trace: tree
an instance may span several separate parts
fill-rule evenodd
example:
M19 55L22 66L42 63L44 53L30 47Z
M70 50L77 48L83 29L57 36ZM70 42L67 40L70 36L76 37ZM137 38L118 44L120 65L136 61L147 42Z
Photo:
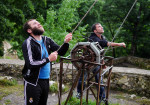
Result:
M16 37L13 36L15 36L18 29L18 24L22 23L23 19L24 21L24 16L22 11L14 6L14 4L12 7L12 3L15 1L13 0L2 0L4 1L0 1L0 25L1 30L0 35L1 33L0 41L1 39L0 46L2 46L2 41L5 40L11 40ZM0 53L1 57L3 54L3 53ZM2 52L3 49L0 49L1 52Z
M33 2L32 0L1 0L0 3L0 28L1 30L0 35L1 33L0 41L1 39L0 46L0 56L4 55L3 54L2 43L3 40L7 40L10 41L13 47L13 49L17 50L19 56L21 57L22 55L21 49L21 45L23 41L26 37L24 36L26 36L23 31L23 28L22 28L25 21L30 18L35 18L37 17L39 13L44 16L45 14L46 13L42 11L45 11L46 5L46 0L38 1L39 0Z
M77 8L79 8L81 3L84 1L80 0L82 1L72 0L63 0L61 4L60 8L55 10L55 9L56 8L52 7L47 10L47 16L45 20L41 14L38 18L38 20L43 24L45 31L44 35L51 37L56 42L60 45L61 45L64 40L65 35L68 33L72 32L73 28L76 26L80 19L79 18L78 11L77 13ZM86 27L87 27L86 25L82 27L78 27L78 28L73 34L73 39L70 43L70 49L74 47L73 46L79 41L81 41L84 39L80 36L77 35L84 34L84 31L86 31Z
M149 21L150 23L148 16L149 18L150 13L148 12L150 8L149 6L150 2L149 0L138 0L135 6L128 17L123 26L119 34L115 39L117 41L125 41L127 45L127 50L122 50L122 53L127 53L134 56L141 56L142 58L141 52L143 51L140 51L143 46L148 47L149 42L148 39L144 38L146 37L150 37L148 27L150 27ZM129 10L133 4L134 0L129 1L123 0L107 0L107 1L103 7L102 16L103 17L102 19L105 24L107 24L107 28L112 35L112 38L116 32L117 29L127 14ZM145 37L142 37L141 37L144 32L145 36ZM147 58L149 56L150 58L150 54L147 54ZM147 51L149 51L148 49Z
M26 20L33 18L37 19L43 24L46 31L45 35L49 36L61 45L64 37L67 33L72 32L72 31L84 15L95 0L37 0L4 0L0 2L0 25L1 33L0 41L6 40L10 41L16 51L17 50L19 56L22 57L21 46L25 38L28 37L23 31L22 27ZM126 49L119 48L112 54L117 57L120 56L124 56L129 54L131 55L143 57L150 57L150 49L149 47L150 43L148 39L150 38L150 23L149 19L150 13L149 14L150 6L149 8L150 2L149 0L138 0L119 33L115 38L115 42L126 42L127 46ZM104 34L110 42L115 34L118 28L121 24L124 18L128 12L134 1L134 0L127 1L125 0L102 0L97 2L81 23L78 27L73 34L73 39L71 43L71 48L79 41L86 41L84 37L88 37L87 36L85 31L91 32L91 25L96 22L100 22L103 26L105 30ZM0 54L2 57L2 47L2 42L0 42Z

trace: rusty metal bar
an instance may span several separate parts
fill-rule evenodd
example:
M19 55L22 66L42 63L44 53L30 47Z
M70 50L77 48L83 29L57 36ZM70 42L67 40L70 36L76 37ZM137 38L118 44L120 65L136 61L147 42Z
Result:
M90 86L90 89L92 93L95 98L96 101L97 98L92 88Z
M81 68L79 71L78 69L78 73L74 82L71 88L68 96L66 100L64 105L66 105L68 101L72 94L73 90L77 84L78 81L82 71Z
M88 100L89 88L89 81L87 81L88 90L87 88L86 95L86 102L88 105ZM89 79L89 71L87 75L87 80ZM90 87L91 87L91 86L90 85Z
M108 101L110 88L110 82L112 70L113 66L110 68L108 75L107 84L106 99L105 105L108 105ZM113 59L110 59L110 65L113 65Z
M73 91L77 84L81 74L83 71L82 78L83 76L82 81L82 85L81 94L80 101L80 105L82 105L82 99L83 95L84 91L83 93L84 80L85 64L86 63L92 64L95 65L100 65L100 69L94 74L90 77L90 73L92 72L88 71L86 72L88 73L87 84L88 88L86 90L85 88L86 94L86 101L88 105L88 101L89 89L90 89L92 93L96 100L96 105L97 105L101 104L99 102L100 86L108 87L107 88L106 93L106 97L107 103L104 104L108 105L108 101L110 86L110 80L112 68L113 66L110 67L109 70L105 69L108 71L109 71L107 80L107 84L105 85L106 84L101 84L101 77L102 75L101 74L103 69L102 66L103 65L105 64L96 63L81 59L73 59L65 58L61 58L60 61L60 76L59 83L60 81L59 87L59 91L60 89L58 96L59 100L59 104L57 105L61 105L61 101L62 89L62 81L63 65L63 59L68 60L70 60L72 62L80 62L83 64L81 65L80 66L77 72L78 72L73 84L72 85L71 89L70 90L67 98L64 105L66 105L73 93ZM97 98L91 86L94 85L92 84L98 85L97 92ZM99 74L99 79L98 83L90 81L97 75L98 72ZM105 57L103 58L109 59L108 62L111 66L113 63L113 58L111 57Z
M107 101L109 96L110 84L111 74L112 68L110 68L108 75L107 86L108 84L106 94L106 99Z
M99 72L99 76L98 85L97 98L96 105L99 105L99 98L100 90L101 78L102 67L101 65Z
M83 67L82 74L82 80L81 91L80 104L81 105L82 105L82 101L83 93L84 81L84 73L85 71ZM84 67L84 64L83 65Z
M59 78L60 76L59 81L59 90L58 97L59 101L58 105L61 105L61 101L62 89L62 79L63 67L63 60L64 59L60 58L60 74Z
M97 75L98 72L99 74L99 69L96 73L95 71L95 74L90 77L88 81L89 81ZM101 65L101 67L102 67L102 66Z

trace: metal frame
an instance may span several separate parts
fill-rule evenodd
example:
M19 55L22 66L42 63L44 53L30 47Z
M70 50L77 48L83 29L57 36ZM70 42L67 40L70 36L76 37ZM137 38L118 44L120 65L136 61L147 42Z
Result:
M91 76L91 72L87 72L88 74L87 84L87 88L85 89L86 93L86 101L88 104L88 99L89 91L90 89L92 93L96 100L96 105L99 105L100 101L99 100L100 86L105 86L106 88L106 100L105 104L108 105L108 100L109 96L110 86L111 72L113 67L112 63L113 65L113 58L111 57L105 57L103 58L108 59L107 63L106 61L104 65L97 63L90 62L82 60L75 60L67 58L65 58L61 57L60 60L60 71L59 75L60 73L59 80L59 88L58 99L59 97L58 101L58 105L61 105L62 88L62 84L63 76L62 78L63 70L63 66L64 60L68 60L72 62L76 62L78 61L84 63L86 62L87 64L87 62L92 64L95 65L101 65L101 67L99 71L93 75L93 73L91 77L90 74ZM81 74L82 73L84 77L84 73L81 72L85 72L84 65L83 63L83 66L76 72L78 72L74 81L68 95L64 105L66 105L67 104L69 99L72 97L73 93L73 91L77 85L79 78ZM108 73L107 80L106 84L101 84L101 79L100 79L102 75L103 77L104 73L105 75L107 71ZM99 73L100 77L99 75L99 80L98 84L97 83L92 81L92 80L97 73ZM96 96L92 87L93 85L98 85L97 95L98 96ZM80 105L82 105L82 100L83 94L84 90L83 92L83 86L82 88L82 92L80 100ZM106 64L109 64L107 68L104 71L102 67ZM82 87L83 85L83 79L82 81ZM103 70L103 74L102 72Z
M73 95L73 91L77 85L79 79L82 74L82 77L84 77L84 76L84 72L87 72L87 87L83 90L83 88L84 78L82 79L82 88L80 100L80 105L82 105L83 92L84 92L86 91L86 101L88 104L89 91L90 89L96 101L96 105L98 105L101 103L99 98L100 88L101 86L106 87L106 96L105 105L108 105L108 101L110 86L111 73L113 66L113 58L111 57L106 57L102 56L104 52L104 49L101 48L98 43L94 42L78 42L74 47L71 52L71 58L67 58L63 57L60 58L60 62L59 85L59 92L58 96L59 100L58 99L58 104L61 105L62 88L62 84L63 64L65 60L72 62L72 63L77 70L77 74L74 81L73 82L72 86L68 94L67 98L65 102L65 105L67 104L69 100L72 96ZM108 71L107 80L108 81L104 84L101 84L101 77L105 75ZM100 68L94 75L91 71L97 67L99 64ZM99 80L97 84L93 79L99 72ZM94 92L93 85L98 86L96 95ZM102 69L105 67L107 67L106 69ZM101 63L104 62L105 60L105 63Z

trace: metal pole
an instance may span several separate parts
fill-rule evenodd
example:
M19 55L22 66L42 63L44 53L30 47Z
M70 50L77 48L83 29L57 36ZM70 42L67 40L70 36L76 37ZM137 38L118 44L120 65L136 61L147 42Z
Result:
M60 76L59 81L59 90L58 97L59 101L58 105L61 105L61 101L62 89L62 79L63 67L63 58L60 58L60 71L59 76L60 74L59 78Z

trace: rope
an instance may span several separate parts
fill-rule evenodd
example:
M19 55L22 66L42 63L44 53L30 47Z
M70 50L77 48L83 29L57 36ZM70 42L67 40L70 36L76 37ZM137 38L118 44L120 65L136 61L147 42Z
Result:
M94 0L96 1L94 2L86 13L79 22L76 26L72 31L71 33L73 34L74 32L80 24L90 11L95 4L98 0ZM60 48L56 51L58 52L61 47L62 47L64 43L59 47Z
M135 0L129 11L123 21L118 30L114 36L112 40L106 50L103 54L104 56L105 54L108 50L111 44L120 31L121 28L126 20L130 13L137 1L138 0Z
M84 16L82 18L80 21L72 31L72 35L73 33L83 20L87 15L92 8L98 0L95 0L95 1L91 6Z

